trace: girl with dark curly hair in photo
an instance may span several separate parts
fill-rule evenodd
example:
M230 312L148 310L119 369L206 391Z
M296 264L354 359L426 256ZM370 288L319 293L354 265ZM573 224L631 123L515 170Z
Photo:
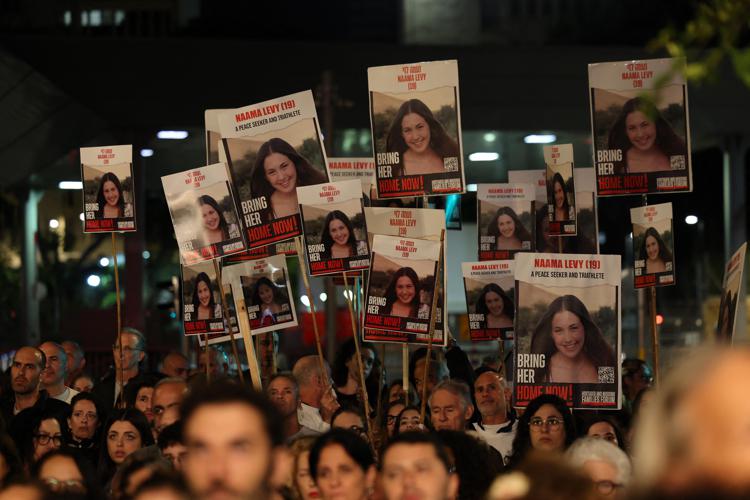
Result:
M328 259L345 258L362 255L367 255L369 252L365 241L357 241L352 223L348 216L340 210L334 210L329 212L324 221L321 242L324 246L323 258Z
M268 326L276 324L278 315L283 312L288 312L288 308L283 307L288 303L288 299L282 291L267 277L261 277L256 281L252 294L252 305L259 306L259 310L261 326Z
M386 304L384 314L395 316L425 319L429 317L430 309L428 305L420 303L420 286L419 279L415 271L410 267L402 267L395 272L385 292Z
M221 305L215 303L213 291L210 279L206 272L200 272L194 280L193 297L192 302L194 307L192 312L197 320L221 318Z
M123 195L122 186L118 177L113 172L107 172L101 177L96 197L98 208L96 215L97 219L108 218L113 218L132 217L132 206L130 203L126 204Z
M489 283L483 289L476 303L475 312L484 315L484 328L512 328L514 317L514 304L508 295L504 292L500 286L494 283Z
M496 250L521 250L523 247L523 242L531 242L532 237L528 230L524 227L515 211L510 207L500 207L487 227L487 236L495 236L495 244Z
M639 254L639 258L645 262L645 273L648 274L667 272L666 264L672 261L673 257L671 252L665 244L658 231L653 227L649 227L645 232L644 238Z

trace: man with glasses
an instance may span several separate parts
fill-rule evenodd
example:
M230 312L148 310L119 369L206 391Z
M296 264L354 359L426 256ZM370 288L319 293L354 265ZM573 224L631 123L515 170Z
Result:
M592 479L600 495L605 498L617 497L627 485L631 476L631 463L627 454L615 445L602 439L590 437L583 437L574 442L568 449L565 454L569 464L582 469L584 473Z
M120 392L122 386L123 390L128 381L140 375L140 364L145 358L145 338L142 333L135 329L126 327L122 329L120 337L122 346L116 343L113 347L114 370L103 377L99 384L95 385L94 392L106 408L113 408L123 396Z

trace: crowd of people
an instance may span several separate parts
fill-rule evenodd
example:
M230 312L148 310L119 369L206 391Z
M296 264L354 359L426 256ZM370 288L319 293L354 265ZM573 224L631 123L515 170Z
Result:
M295 360L290 371L275 371L276 363L264 363L263 392L239 381L222 349L213 347L201 352L194 367L184 355L173 351L160 359L158 373L144 370L146 339L138 330L125 328L113 350L113 368L100 380L87 374L85 353L75 341L17 348L0 394L0 499L241 499L348 500L467 499L746 498L750 490L750 442L745 401L737 387L750 371L750 350L713 348L696 352L670 371L655 388L650 367L642 360L626 359L622 365L623 409L616 412L573 411L556 395L542 394L522 409L510 405L512 388L500 359L487 359L475 370L459 346L412 350L408 383L381 378L382 363L372 346L362 345L358 356L352 340L343 343L332 365L312 354ZM268 333L271 356L278 345Z

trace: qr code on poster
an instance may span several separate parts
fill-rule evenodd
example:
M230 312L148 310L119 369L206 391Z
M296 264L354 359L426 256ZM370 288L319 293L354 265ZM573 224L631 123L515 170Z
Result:
M604 383L608 384L615 383L615 367L598 367L598 379L599 383Z
M686 168L685 163L685 155L674 155L670 157L670 166L672 170L683 170Z
M443 159L444 163L444 170L448 172L454 172L458 171L459 167L458 157L447 157Z

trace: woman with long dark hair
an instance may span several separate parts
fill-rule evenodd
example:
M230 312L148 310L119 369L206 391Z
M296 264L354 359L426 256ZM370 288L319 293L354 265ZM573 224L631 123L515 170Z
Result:
M563 221L572 219L570 212L570 207L568 197L568 191L564 180L562 176L559 172L556 172L553 177L552 182L552 192L554 204L554 221Z
M637 96L629 100L624 104L620 114L610 130L608 138L608 149L622 151L622 160L615 164L617 173L655 172L672 170L670 157L682 155L684 157L687 153L686 142L676 134L670 125L662 116L654 104Z
M311 165L309 161L298 153L291 145L281 138L272 138L261 145L257 153L256 159L251 174L251 189L253 198L265 197L268 206L260 212L262 221L265 222L299 213L299 209L296 191L296 187L323 183L327 181L326 176Z
M365 241L357 241L352 223L346 214L339 210L332 210L326 217L324 221L321 242L324 246L323 259L346 258L361 255L368 255L368 249Z
M645 262L645 273L648 274L658 273L667 271L666 264L672 261L673 257L671 252L667 247L658 232L654 227L649 227L645 232L639 255L640 259Z
M384 314L401 317L420 318L428 318L430 311L429 306L420 302L420 293L421 288L418 276L414 270L410 267L402 267L395 272L390 282L385 291L386 304Z
M209 244L216 244L239 236L239 231L235 224L229 225L226 220L223 211L214 198L208 195L203 195L198 198L198 204L201 211L201 217L203 229L205 237L204 240Z
M132 204L125 204L121 183L118 177L113 172L107 172L101 177L96 197L98 208L96 215L97 218L119 218L132 216Z
M278 286L277 286L268 278L264 276L257 280L253 288L252 297L252 305L259 306L259 310L261 326L269 326L277 323L278 314L288 312L288 299Z
M376 476L375 460L369 445L358 435L351 431L342 429L333 429L316 440L310 452L309 460L310 470L324 500L330 499L351 500L366 500L372 493Z
M132 453L138 449L155 444L147 418L139 410L131 409L117 409L111 414L103 428L102 441L100 448L99 463L97 469L100 475L102 484L109 485L117 467Z
M524 227L515 211L510 207L502 207L497 210L495 215L487 227L487 235L495 237L495 246L496 250L522 250L524 241L531 243L533 237L528 230Z
M445 131L443 127L434 117L430 109L421 101L417 99L410 99L401 105L392 123L386 139L386 152L399 152L399 163L393 166L393 176L398 177L408 175L419 175L441 173L445 173L444 158L459 157L459 146Z
M211 281L206 272L200 272L194 280L193 295L192 303L194 304L193 313L198 320L207 319L221 318L222 314L221 309L221 305L215 303Z
M513 302L503 290L500 286L494 283L489 283L483 289L476 303L475 312L484 315L484 328L512 328L514 317L514 306Z
M540 453L561 454L577 437L575 422L573 417L564 400L553 394L544 394L530 401L519 420L515 437L513 441L513 448L509 466L515 468L525 457L530 450L535 450Z
M571 383L598 383L598 367L614 367L616 362L615 352L605 339L600 329L593 321L586 307L580 299L573 295L565 295L555 299L550 305L535 327L531 341L531 353L545 355L545 368L537 369L537 381Z
M336 355L332 369L332 377L337 398L342 407L364 407L360 400L360 380L356 357L356 348L353 337L341 344ZM375 349L370 344L362 343L360 347L360 351L366 389L371 409L376 410L379 376L379 365Z

